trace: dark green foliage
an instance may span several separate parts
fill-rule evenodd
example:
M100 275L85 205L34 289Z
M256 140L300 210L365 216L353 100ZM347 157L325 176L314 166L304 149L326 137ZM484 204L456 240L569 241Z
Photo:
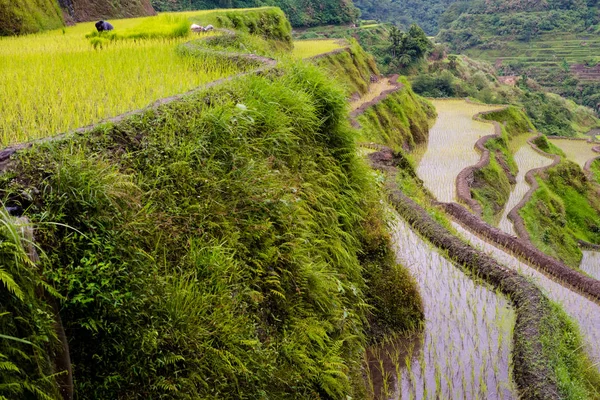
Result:
M567 108L563 106L563 102L542 92L527 92L520 98L529 116L538 129L548 135L569 136L575 136L577 132L572 127L571 122L574 118L574 114Z
M67 329L79 398L185 398L343 398L354 393L349 377L359 375L369 304L395 307L389 310L373 309L373 316L382 315L383 329L409 329L419 322L421 304L405 274L393 267L381 221L383 217L378 192L365 166L357 159L352 132L346 124L345 95L314 67L293 65L259 77L251 76L193 95L185 100L63 141L43 145L20 155L14 173L0 184L13 203L20 202L37 225L36 239L48 256L44 263L45 275L64 297L62 315ZM66 225L45 225L49 221Z
M52 0L0 0L0 36L14 35L32 33L44 30L61 28L64 24L62 13L56 1Z
M531 200L520 212L525 221L527 229L531 236L532 242L543 251L562 260L567 264L575 268L579 266L581 254L577 241L579 239L592 243L600 243L600 201L594 189L588 181L580 167L576 164L565 160L555 167L548 170L543 179L538 179L540 187L534 194Z
M450 4L454 3L457 0L354 0L354 4L361 10L361 14L363 18L372 19L393 23L406 28L415 23L422 27L428 34L435 35L438 30L438 19Z
M51 295L46 294L44 299L39 296L46 291L46 286L41 277L41 272L30 258L34 249L30 239L24 236L22 232L29 229L25 222L16 220L1 206L0 212L0 399L59 399L59 394L53 378L49 378L54 372L62 372L53 370L52 357L59 345L53 328L54 317L51 307L45 302Z
M407 32L403 32L395 27L391 27L389 35L389 47L387 51L391 58L390 63L390 71L402 71L423 60L433 48L433 45L426 36L423 30L418 26L413 24Z
M287 17L293 26L310 26L332 24L347 24L352 22L357 18L358 14L357 10L352 3L344 0L326 0L322 1L310 0L152 0L153 5L157 11L175 11L205 9L230 8L246 8L270 6L276 6L281 8L286 13Z
M404 88L389 96L381 102L367 109L358 119L361 126L361 135L364 140L385 144L397 150L404 149L412 149L418 144L426 143L428 138L429 122L435 118L436 113L432 105L425 100L415 95L407 81L403 80Z

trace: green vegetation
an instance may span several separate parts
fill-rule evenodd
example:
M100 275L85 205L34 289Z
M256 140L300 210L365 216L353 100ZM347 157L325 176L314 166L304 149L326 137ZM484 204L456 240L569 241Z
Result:
M280 7L286 14L289 20L293 26L298 27L333 24L347 24L353 22L358 17L358 11L351 2L340 0L327 0L323 1L309 0L295 1L297 0L151 0L153 5L157 11L171 11L200 10L224 8L248 8L268 6L273 6Z
M578 268L582 255L577 242L578 239L593 243L600 243L600 200L579 166L571 161L564 160L557 166L549 169L544 175L543 179L538 178L539 188L534 194L531 200L519 213L524 219L532 241L537 247L546 253L562 260L571 267Z
M158 99L185 92L205 83L246 70L253 65L240 64L240 60L229 59L226 55L203 52L196 49L205 42L199 41L193 54L183 43L190 40L189 29L190 20L213 20L227 26L233 25L242 32L254 32L252 37L244 36L247 46L251 40L266 44L259 38L266 38L271 46L283 50L291 48L290 27L281 11L277 9L267 8L258 10L240 11L237 19L233 13L203 12L114 21L115 32L92 37L89 42L84 35L94 28L91 23L66 28L64 32L55 31L33 36L2 39L0 49L0 76L11 77L0 82L0 97L13 100L0 104L0 143L5 146L17 142L22 142L71 130L112 116L143 107ZM129 38L137 40L110 40L110 38ZM245 43L237 43L237 52Z
M54 328L54 313L48 303L52 302L50 293L54 293L41 276L41 271L29 257L35 246L21 234L21 229L29 229L14 218L2 207L0 211L0 257L1 261L0 274L0 344L0 398L43 398L44 393L54 398L60 398L51 376L55 372L51 357L55 353L56 335Z
M484 220L491 224L496 222L509 198L511 186L506 173L496 159L497 155L492 153L490 156L490 161L487 166L474 172L474 180L471 189L471 193L474 199L480 203L483 211L482 216Z
M402 268L393 262L379 192L370 173L356 155L353 132L346 124L346 94L316 67L295 64L258 76L246 76L115 124L105 124L90 132L22 151L10 172L2 176L1 190L11 206L22 207L35 226L36 240L42 251L41 272L62 296L61 317L68 333L78 396L85 398L345 398L361 391L360 366L368 331L380 335L393 330L410 330L419 325L423 310L413 282ZM340 52L341 66L350 59L354 83L368 78L373 64L366 56L359 62L356 44L352 53ZM38 316L47 324L52 324L52 314ZM6 315L2 327L14 320L17 315ZM21 360L7 358L20 369Z
M511 104L521 105L537 129L548 135L574 136L581 135L600 125L600 122L591 109L579 106L572 101L560 97L554 94L543 92L542 90L525 86L513 86L502 84L493 67L485 62L477 61L464 56L449 55L440 59L431 59L425 71L415 76L412 81L415 92L425 97L470 97L488 104Z
M332 78L341 83L345 88L347 96L360 95L367 93L371 81L371 77L379 75L379 71L373 58L363 50L359 44L354 40L350 40L348 50L336 54L326 55L316 60L316 64L327 71Z
M37 32L43 30L56 29L64 26L62 14L57 2L54 0L0 0L0 36L16 35Z
M404 87L381 102L367 109L358 119L361 129L361 140L385 144L397 150L406 149L413 149L416 145L426 143L428 138L428 132L431 121L435 118L436 114L434 107L427 101L414 94L407 81L403 80Z
M600 160L595 160L591 165L591 171L595 180L599 185L600 183Z
M502 130L501 137L493 139L487 141L485 146L490 152L490 163L485 167L475 172L471 193L474 199L482 205L484 220L491 224L495 225L509 198L511 190L511 183L508 175L516 175L518 171L513 152L517 149L511 149L509 142L515 137L532 132L534 128L531 122L521 109L511 106L501 110L484 114L481 118L500 123Z
M566 157L565 153L559 148L548 140L545 136L538 136L533 142L538 148L547 153L561 156L562 157Z
M375 20L393 23L401 27L407 28L414 23L422 27L428 35L435 35L438 31L438 20L443 13L455 0L354 0L354 4L361 10L362 17Z
M585 345L578 326L565 312L558 304L551 302L550 307L551 312L545 317L544 329L542 333L544 354L552 362L551 367L559 379L560 399L597 399L600 395L600 374L587 355L584 350Z
M600 103L598 72L595 68L600 44L596 34L599 29L598 5L594 2L582 0L572 1L521 1L512 2L486 1L455 2L441 18L442 29L437 39L448 44L456 51L462 51L469 56L494 63L503 75L531 77L548 90L566 97L597 111Z

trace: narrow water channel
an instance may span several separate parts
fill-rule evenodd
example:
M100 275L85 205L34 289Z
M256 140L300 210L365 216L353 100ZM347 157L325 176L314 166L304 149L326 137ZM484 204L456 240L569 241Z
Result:
M408 267L418 284L425 308L424 336L411 340L399 339L397 343L389 343L378 349L371 349L369 364L377 398L394 399L478 399L512 399L517 397L511 374L510 358L515 317L514 311L506 299L484 285L476 283L419 237L404 220L397 216L392 227L394 246L398 262ZM388 382L388 393L383 395L379 392L383 381ZM381 373L379 365L383 366L385 378Z
M544 291L550 299L562 305L563 309L578 323L586 343L586 350L600 371L600 306L587 298L563 286L559 283L554 281L535 269L522 262L513 256L483 240L457 223L452 224L458 230L459 234L474 246L487 253L499 262L507 267L517 270L522 274L532 278L536 285Z
M455 186L456 178L463 169L478 162L481 154L473 147L479 138L494 133L494 128L492 124L473 120L473 116L480 112L495 110L500 107L468 103L464 100L433 100L432 102L439 114L435 124L430 131L428 144L422 155L416 155L420 160L417 173L424 182L425 187L440 201L451 202L456 200L456 190Z
M526 182L525 177L526 173L533 169L549 165L552 163L552 159L543 156L535 151L527 141L527 136L523 135L522 137L515 139L515 143L518 148L514 154L514 158L518 168L518 173L516 177L516 183L513 187L506 205L498 225L500 229L509 234L517 236L512 223L508 218L509 213L523 198L530 188L530 185Z

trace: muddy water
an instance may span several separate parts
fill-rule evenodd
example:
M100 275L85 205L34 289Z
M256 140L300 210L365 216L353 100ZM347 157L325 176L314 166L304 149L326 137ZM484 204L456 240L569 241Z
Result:
M463 100L433 100L432 102L438 113L437 121L429 133L429 141L426 149L421 150L423 154L416 157L421 159L417 171L420 178L424 180L425 185L439 201L448 202L455 201L456 195L455 182L460 171L468 166L476 164L480 158L480 153L473 147L479 138L494 133L494 128L492 124L472 120L474 115L480 112L499 109L498 105L494 106L471 104Z
M593 151L592 148L598 145L597 143L589 143L584 140L553 139L549 139L551 143L560 148L566 155L568 159L577 163L582 167L583 167L588 160L600 156L600 154Z
M465 229L457 223L453 223L454 227L458 230L460 235L466 239L474 246L489 254L501 263L510 268L517 270L524 275L532 278L535 283L547 294L549 298L561 304L566 312L578 323L586 343L586 349L594 362L598 363L597 366L600 371L600 305L597 304L557 283L531 267L523 263L513 256L479 238L475 235Z
M600 252L594 251L583 251L583 257L580 265L580 269L588 274L593 277L600 280Z
M508 218L508 214L521 200L529 190L531 186L525 181L525 176L527 172L533 169L549 165L552 163L552 159L545 157L534 151L527 141L528 136L524 135L515 140L514 146L518 148L514 154L514 158L518 167L518 174L516 177L516 183L513 187L499 223L498 227L506 233L517 236L512 223Z
M475 283L412 231L407 223L398 218L392 225L394 244L398 262L408 267L417 281L425 305L425 320L424 335L420 340L419 351L406 349L406 340L390 343L378 350L371 350L371 355L378 352L385 355L380 358L382 367L388 366L387 377L374 376L372 381L387 382L389 389L388 395L377 398L455 399L474 398L516 399L516 393L511 377L510 356L515 315L507 300L485 286ZM380 361L371 359L369 365L378 366ZM374 390L379 394L380 387Z

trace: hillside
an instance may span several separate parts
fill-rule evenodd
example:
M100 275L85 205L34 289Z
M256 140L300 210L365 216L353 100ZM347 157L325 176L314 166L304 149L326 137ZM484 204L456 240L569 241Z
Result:
M64 26L64 24L61 10L55 0L0 0L0 36L5 36L37 32L42 30L55 29Z
M417 23L428 35L436 35L439 29L438 22L440 17L455 0L354 0L354 4L360 9L362 18L377 20L383 22L389 22L407 29L413 23Z
M545 88L596 110L600 110L600 77L595 68L600 60L600 43L597 38L600 18L597 2L573 1L557 1L496 1L456 3L441 17L441 29L438 40L449 44L453 51L491 62L504 75L531 78Z
M65 13L65 18L71 22L80 22L107 19L128 18L152 15L156 14L149 0L58 0Z
M325 0L321 1L315 0L151 0L154 7L157 11L171 11L198 10L222 8L242 8L268 6L276 6L281 8L286 14L292 26L299 27L333 24L348 24L354 21L357 17L358 13L351 0Z

